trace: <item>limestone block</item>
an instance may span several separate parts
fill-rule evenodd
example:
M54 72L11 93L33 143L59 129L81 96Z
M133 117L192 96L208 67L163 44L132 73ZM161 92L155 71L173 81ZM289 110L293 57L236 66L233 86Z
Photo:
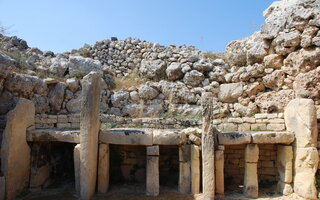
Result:
M14 109L10 111L7 115L7 122L6 127L3 133L1 149L1 170L5 177L6 183L6 199L12 199L18 194L24 190L24 188L28 186L30 173L30 161L31 151L26 139L26 131L29 126L34 125L35 119L35 108L33 103L29 100L21 98Z
M5 200L5 177L4 176L0 176L0 200Z
M251 124L249 123L242 123L244 124L239 124L238 127L238 131L242 131L240 132L245 131L250 131L251 127Z
M165 130L161 129L163 130L154 130L153 133L153 144L158 145L180 145L186 143L186 135L178 130Z
M215 152L215 185L216 193L220 195L223 195L224 193L224 151L218 150L216 151Z
M159 146L157 145L153 146L147 146L147 155L152 156L159 156L160 154L159 150Z
M232 132L234 133L220 133L218 134L218 138L219 144L228 145L245 144L251 143L251 135L248 133Z
M247 144L245 150L245 162L250 163L257 163L259 158L259 148L257 144Z
M294 186L294 192L300 196L307 199L317 199L317 190L315 186L315 175L317 170L319 159L318 152L316 148L312 147L307 147L309 148L296 148L295 151L295 165Z
M191 145L191 192L192 194L196 194L200 193L200 180L201 176L200 171L200 147L196 145Z
M179 191L182 193L190 193L191 189L191 145L183 145L179 147Z
M293 133L291 132L271 132L265 131L263 132L256 132L252 133L252 139L253 143L262 144L273 144L277 143L286 144L290 144L294 141L295 137Z
M267 125L264 123L258 123L254 124L251 124L251 130L254 131L266 131L267 129Z
M74 165L75 181L75 189L77 194L79 195L80 193L80 144L77 144L74 149L73 156L74 154Z
M215 162L214 155L215 155L214 151L215 147L214 142L214 135L207 134L203 134L202 137L202 173L204 174L202 178L203 194L203 199L206 200L214 200L215 192Z
M149 196L158 196L159 194L159 157L157 156L147 156L147 160L146 175L146 195Z
M109 144L99 144L99 152L98 171L98 192L101 193L107 193L109 186L109 181L110 173L109 175L110 169L110 157Z
M296 138L295 142L295 146L300 147L316 147L317 139L317 126L316 111L313 100L309 99L294 99L289 102L286 108L284 113L286 128L287 126L287 131L290 131L294 133Z
M201 138L193 134L190 134L189 136L189 140L194 144L199 145L201 145Z
M48 142L48 141L52 142L56 141L57 142L79 143L80 143L80 131L78 130L66 130L48 129L33 129L35 130L27 131L27 141L32 142Z
M100 126L99 112L100 104L100 75L96 72L91 72L82 79L82 95L81 110L80 145L81 143L80 150L80 199L85 200L92 199L95 192L96 186L97 171L98 155L98 138Z
M279 175L280 180L284 183L290 183L292 182L293 164L293 153L292 146L277 145L277 168Z
M285 129L285 124L267 124L267 130L278 131L284 131Z
M257 163L245 163L245 167L244 182L244 193L247 197L252 198L257 198L258 196L258 182L257 167Z
M31 170L30 183L30 187L40 187L46 182L50 175L49 167L48 165L44 165L37 169L33 169Z
M127 129L124 128L120 129L112 129L101 131L100 132L99 137L99 141L105 143L111 144L132 145L146 145L150 146L153 145L153 135L152 130L146 129Z
M292 184L285 183L281 181L279 181L277 185L277 190L279 193L287 196L293 193L293 189L291 185Z

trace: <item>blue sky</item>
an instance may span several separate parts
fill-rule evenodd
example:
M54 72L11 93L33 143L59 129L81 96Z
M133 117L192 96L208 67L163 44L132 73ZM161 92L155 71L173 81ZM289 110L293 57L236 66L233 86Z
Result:
M167 45L171 44L178 45L186 44L195 46L201 50L219 52L224 51L226 46L230 41L248 36L260 28L264 21L262 13L272 2L271 0L182 0L88 0L0 0L0 22L6 26L11 26L11 35L15 35L26 40L31 47L37 47L43 50L51 50L57 53L82 47L84 43L93 44L97 41L115 36L119 39L124 39L128 37L137 37L143 40Z

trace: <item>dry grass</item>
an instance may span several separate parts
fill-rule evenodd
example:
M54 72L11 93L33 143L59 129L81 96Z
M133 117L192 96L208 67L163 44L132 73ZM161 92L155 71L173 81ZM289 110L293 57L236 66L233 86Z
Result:
M137 71L138 70L135 70L127 76L125 77L114 77L115 85L115 89L114 87L115 92L117 90L126 89L132 87L137 87L145 83L147 81L144 78L140 77Z

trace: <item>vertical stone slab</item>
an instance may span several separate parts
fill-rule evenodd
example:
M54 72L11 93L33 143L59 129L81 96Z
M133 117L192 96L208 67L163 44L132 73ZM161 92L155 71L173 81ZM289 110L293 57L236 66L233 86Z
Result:
M245 150L245 164L244 183L244 193L247 197L252 198L257 198L258 196L258 183L257 164L259 156L259 148L257 144L247 144Z
M220 195L220 197L224 195L224 151L222 150L216 150L215 153L215 184L216 194Z
M0 176L0 200L5 200L5 177L4 176Z
M77 144L74 149L73 156L74 154L74 165L75 181L75 186L76 194L79 195L80 193L80 144Z
M292 146L282 145L277 145L277 168L279 175L279 180L285 183L292 183L293 163L293 153Z
M203 188L203 200L214 200L215 194L215 161L214 157L215 145L215 137L213 131L212 121L213 117L213 98L212 93L207 93L207 92L202 94L201 102L203 109L202 113L203 117L202 132L202 174L203 180L202 184Z
M82 83L82 98L80 124L80 185L80 200L91 200L95 192L97 175L98 146L98 137L100 126L99 112L100 96L100 75L95 72L91 72L83 78Z
M158 196L159 194L160 189L159 182L159 156L154 154L160 153L159 152L159 146L149 146L151 147L147 147L147 157L146 176L146 195L149 196Z
M294 159L294 175L293 180L294 188L294 192L300 196L307 199L317 199L317 190L315 186L315 175L318 167L318 163L319 157L317 154L317 126L316 109L313 100L309 99L295 99L290 101L285 110L284 114L285 122L287 130L293 132L295 135L295 141L293 145Z
M5 177L6 193L6 199L12 199L18 194L24 190L24 188L28 186L30 173L31 155L31 151L26 139L26 130L29 126L34 125L35 119L35 108L33 102L29 100L21 98L18 102L15 108L7 114L7 120L6 127L3 133L3 136L1 150L1 168L3 173Z
M188 194L189 193L191 192L191 150L191 145L186 144L179 147L179 192Z
M191 192L192 194L196 194L200 193L200 182L201 178L200 169L200 147L196 145L191 145Z
M99 144L99 154L98 173L98 192L104 194L102 193L107 193L109 186L109 181L110 163L110 159L109 144Z

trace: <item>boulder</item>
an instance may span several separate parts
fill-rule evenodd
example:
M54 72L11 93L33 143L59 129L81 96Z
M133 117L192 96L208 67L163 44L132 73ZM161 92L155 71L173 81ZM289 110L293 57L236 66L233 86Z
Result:
M71 65L68 60L68 59L61 56L60 57L52 58L52 63L49 68L49 71L54 74L61 77L64 76L67 71Z
M76 92L78 90L79 86L79 80L78 82L77 78L70 78L66 80L67 87L73 92Z
M124 90L120 90L115 92L113 92L115 93L111 95L111 101L113 106L121 108L119 107L126 105L128 103L129 97L130 96L129 92L128 92Z
M230 83L228 84L222 84L220 85L220 89L218 95L218 97L221 102L230 103L234 102L238 99L237 98L241 96L243 92L243 88L241 83Z
M297 30L289 32L280 32L278 36L273 40L272 45L274 46L275 52L279 55L287 55L295 50L298 45L299 47L300 41L300 32Z
M260 111L270 113L273 112L283 112L285 107L289 102L291 100L295 98L295 94L293 90L279 90L281 91L276 91L266 92L260 95L255 99L255 104L262 110Z
M274 90L279 90L283 86L285 77L285 73L281 70L276 70L270 74L267 75L263 77L263 83L265 87L270 88Z
M66 103L66 107L69 112L74 113L80 112L81 110L82 93L82 91L77 91L79 92L76 92L73 98Z
M139 70L139 71L142 76L152 80L159 80L165 77L166 71L165 73L166 67L166 63L163 61L159 59L157 60L142 60L141 63Z
M305 48L311 46L312 44L312 40L313 38L316 34L319 29L320 28L318 28L314 26L309 26L311 27L308 27L304 29L302 34L301 35L301 47Z
M161 86L161 90L164 95L165 95L166 99L168 99L170 103L183 103L181 104L190 103L196 103L197 101L196 95L189 90L186 86L186 85L181 82L174 82L160 81L159 83Z
M199 86L204 79L205 79L204 75L200 72L196 70L192 70L192 71L186 73L183 79L183 82L188 85L195 86L193 87L198 86Z
M56 84L53 89L49 92L48 96L49 104L51 107L52 111L57 112L59 112L61 109L62 103L64 99L64 95L66 87L66 84L62 82L60 82Z
M197 71L205 73L204 72L212 71L211 70L213 69L213 65L212 64L208 59L201 59L197 61L198 62L193 63L193 69L197 70Z
M182 71L181 64L179 63L173 62L175 63L171 63L168 67L167 66L166 73L168 80L173 81L177 80L183 77L183 73Z
M265 56L263 60L264 66L267 68L280 69L283 65L283 57L280 55L275 54L272 54Z
M159 93L157 90L152 87L145 85L143 85L139 87L138 92L140 98L144 100L149 100L153 99L157 97Z
M306 73L301 73L297 75L294 82L293 83L293 89L295 92L297 96L297 97L302 98L319 99L320 97L320 68L318 67L318 68L313 70Z
M79 76L81 77L87 74L92 71L102 74L103 73L102 69L102 65L100 61L89 58L85 58L81 56L70 56L69 59L69 64L70 62L69 69L69 75L72 76Z
M231 132L233 133L219 133L218 135L218 139L220 146L221 144L226 145L234 145L243 144L247 144L251 143L251 135L247 133Z
M252 133L252 139L253 143L260 144L274 144L278 143L285 144L290 144L294 141L295 137L293 133L289 132L254 132L256 133Z

